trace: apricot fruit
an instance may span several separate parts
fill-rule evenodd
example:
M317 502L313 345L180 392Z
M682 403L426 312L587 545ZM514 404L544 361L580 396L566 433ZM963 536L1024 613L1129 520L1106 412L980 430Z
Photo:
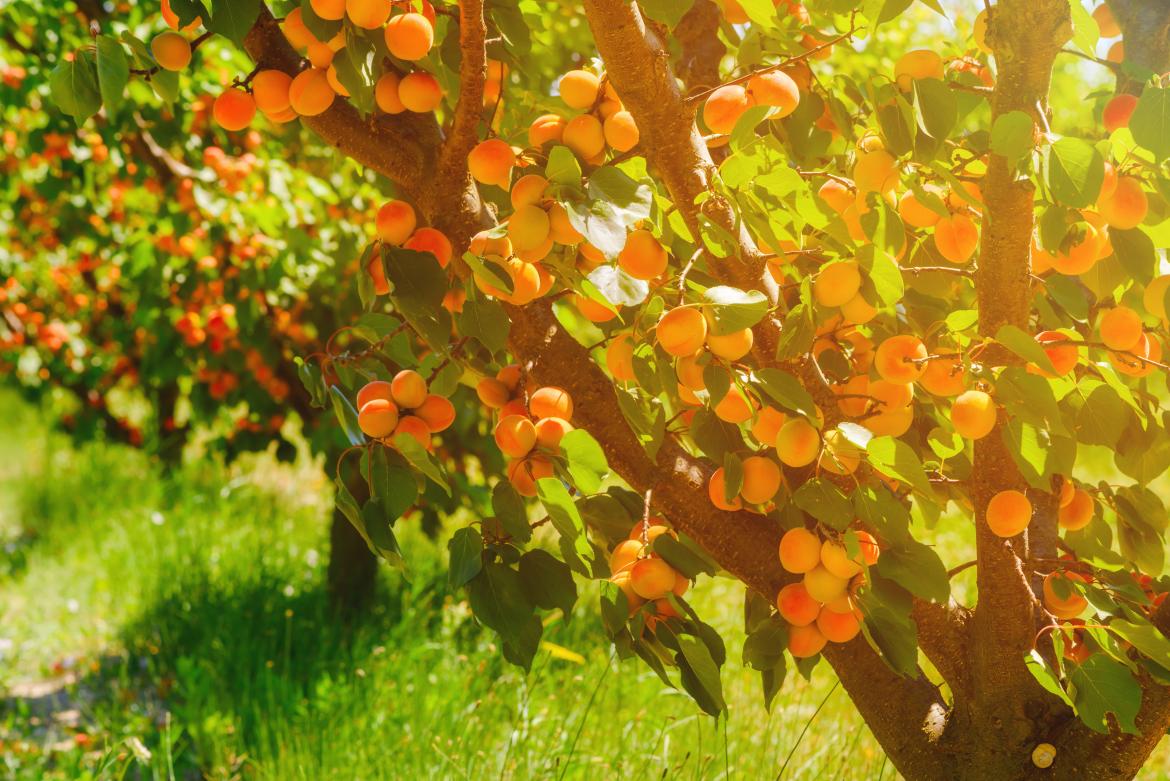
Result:
M723 135L731 133L740 118L752 105L752 99L744 86L736 84L722 86L714 90L705 101L702 112L703 121L712 133Z
M399 95L400 83L400 78L396 73L388 72L380 77L375 85L375 102L379 109L388 114L398 114L406 111L406 107L402 102Z
M1111 193L1098 199L1097 208L1099 214L1111 228L1126 230L1135 228L1142 223L1148 214L1149 206L1148 198L1142 187L1141 179L1131 176L1120 176L1115 187Z
M958 395L952 405L950 415L951 421L959 435L968 439L977 440L986 437L994 428L997 421L997 412L994 401L990 395L981 390L970 390Z
M605 119L603 123L603 133L607 144L618 152L627 152L636 147L640 139L640 134L633 116L628 110L618 110Z
M510 192L510 200L514 210L527 206L538 206L542 201L549 184L546 178L538 174L527 174L522 176L514 183Z
M374 398L362 406L358 414L358 424L363 433L374 439L380 439L390 436L394 431L399 421L399 415L396 406L390 401L380 398Z
M1099 320L1098 329L1102 341L1109 349L1117 351L1127 351L1134 347L1141 340L1143 332L1141 319L1137 312L1127 306L1118 306L1106 311Z
M811 571L819 565L822 547L821 539L813 532L803 527L797 527L787 531L782 537L779 546L779 558L781 565L785 571L795 574L803 574Z
M420 13L408 12L391 17L385 28L385 41L391 54L400 60L416 61L425 57L433 46L434 40L434 30L430 21Z
M1064 573L1058 572L1053 572L1044 577L1042 590L1044 603L1047 610L1059 619L1068 620L1078 617L1088 606L1088 600L1074 589L1071 584L1075 582L1083 583L1084 579L1081 575L1071 572ZM1063 584L1062 590L1068 590L1068 596L1061 596L1058 592L1057 582Z
M620 333L613 337L607 346L605 354L606 366L611 375L619 382L629 382L634 381L636 377L633 366L634 346L631 336L627 333Z
M636 539L628 539L619 543L611 553L609 560L610 573L615 574L624 570L633 565L644 549L643 543Z
M563 127L562 142L579 157L587 162L604 152L605 146L604 130L600 121L595 117L589 114L583 114L572 119Z
M293 78L289 88L289 99L291 108L300 116L314 117L323 113L331 107L336 97L336 93L330 84L326 72L317 68L310 68L303 71Z
M151 42L151 52L161 68L168 71L181 71L189 65L192 57L192 51L190 43L180 33L169 31L155 36Z
M631 566L630 575L631 586L637 595L648 600L660 599L671 593L676 581L677 574L675 570L661 558L652 557L640 559Z
M494 184L507 191L510 187L512 170L516 163L516 156L511 147L501 139L495 138L480 142L471 152L468 159L469 170L476 181L485 184Z
M427 383L419 373L413 370L407 369L397 373L391 383L391 390L394 401L400 407L407 409L413 409L421 406L428 396Z
M748 82L747 87L749 99L753 104L774 107L769 117L776 119L789 116L796 110L800 101L800 89L790 75L780 70L773 70L753 76Z
M1014 537L1023 532L1030 523L1033 511L1031 503L1022 492L1009 489L996 493L987 504L985 518L988 526L995 535L1004 538Z
M656 338L660 346L670 355L680 357L692 355L704 346L707 334L707 322L701 311L693 307L678 307L664 312L660 318L656 327Z
M874 356L874 366L882 379L899 384L908 384L920 378L925 371L929 354L923 342L913 335L905 334L887 337L878 347Z
M1103 2L1093 10L1092 15L1098 26L1101 38L1112 38L1121 35L1121 30L1110 8L1107 3Z
M393 401L390 382L379 380L375 380L365 384L357 393L355 399L355 406L359 411L370 401L376 399L382 399L388 401Z
M779 459L787 466L797 468L806 466L816 460L821 448L821 438L818 430L802 417L795 417L783 424L775 437L775 446Z
M754 413L754 408L751 402L742 389L736 385L732 385L726 394L714 407L715 414L720 420L737 425L744 423L750 419Z
M820 603L830 602L846 594L849 580L830 572L823 564L819 564L804 574L803 582L810 596Z
M341 20L345 16L346 6L345 0L310 0L310 6L312 10L319 18L329 21Z
M1072 371L1079 362L1078 347L1073 344L1055 344L1051 346L1045 346L1044 350L1055 370L1055 374L1033 364L1029 364L1028 371L1048 377L1063 376ZM1035 340L1042 345L1047 345L1052 343L1069 341L1070 337L1062 332L1048 330L1036 335Z
M802 582L788 584L779 590L776 601L778 611L783 619L792 626L797 627L807 626L815 622L820 611L820 605L810 597Z
M721 510L728 511L734 511L742 509L742 502L737 495L729 501L726 496L726 481L724 468L720 467L713 472L708 483L708 495L714 506Z
M820 555L822 564L830 573L846 580L863 571L861 562L864 560L860 554L855 560L850 558L844 545L831 540L825 540L822 545Z
M434 111L442 101L443 94L441 86L434 76L422 71L415 71L405 76L400 80L398 91L399 101L407 110L417 113L426 113Z
M545 417L537 421L535 425L537 437L537 444L546 450L555 453L559 453L561 439L574 428L567 420L557 417Z
M789 632L788 643L789 652L795 659L810 658L820 653L828 641L814 623L806 626L792 626Z
M747 355L752 349L754 342L754 334L750 328L745 328L726 335L717 335L708 330L707 345L712 354L729 361L737 361Z
M521 415L510 415L502 418L497 424L493 434L496 443L502 453L511 458L522 458L532 451L536 444L537 434L535 424L528 418Z
M915 228L927 228L934 227L943 218L940 214L923 203L912 190L908 190L898 201L898 213L903 222ZM933 194L941 199L943 195L941 188L929 184L924 186L924 190Z
M909 91L913 85L913 81L923 79L935 79L942 80L944 76L944 65L941 56L933 50L927 49L920 49L907 52L900 57L895 66L895 80L899 88L903 91Z
M399 200L392 200L380 207L375 220L375 225L378 236L385 243L397 246L402 244L408 240L414 232L417 222L416 214L413 208L409 203Z
M346 0L345 7L346 14L354 25L361 28L371 30L379 28L386 23L390 15L392 8L391 0Z
M598 98L600 86L600 80L598 76L585 70L574 70L566 73L559 82L559 92L562 99L570 108L581 110L587 110L591 108Z
M567 210L559 203L552 203L548 210L550 222L550 235L555 243L569 246L576 245L582 242L584 237L571 223Z
M1058 510L1058 523L1061 528L1070 531L1076 531L1082 529L1092 521L1095 513L1095 503L1091 495L1082 489L1076 488L1068 502L1060 506Z
M531 456L527 458L512 461L508 467L507 473L509 481L520 495L531 498L538 494L537 481L544 478L553 477L555 472L553 464L550 460L541 456Z
M618 256L618 263L629 275L637 279L650 280L659 277L666 271L668 264L668 255L666 250L649 230L639 229L628 234L623 248Z
M743 482L740 494L743 499L751 504L759 505L767 503L773 499L779 490L782 480L782 474L779 466L772 459L762 456L751 456L743 460Z
M292 77L282 71L271 69L266 69L256 74L252 81L253 97L259 110L267 114L280 114L291 109L290 93Z
M940 218L934 228L934 243L940 255L949 262L958 265L966 264L975 253L979 242L979 228L971 218L962 214L952 214L951 216Z
M492 409L500 409L511 399L511 392L504 383L494 378L483 378L477 383L476 392L481 402Z
M855 638L860 632L860 622L857 616L851 612L837 612L829 610L821 610L816 621L816 627L828 642L845 643Z
M819 305L830 308L842 306L858 294L862 282L858 262L851 260L829 263L822 267L813 282L812 290L815 300Z
M238 131L244 129L252 122L257 109L256 104L252 96L242 90L234 88L228 88L217 97L213 105L213 116L217 124L229 131Z
M833 429L825 434L823 441L823 447L818 462L819 468L834 474L846 475L851 474L860 466L862 451L860 447L848 439L840 429Z
M875 537L867 531L861 530L854 532L858 538L859 545L864 562L869 566L873 566L880 557L880 547Z
M751 428L752 435L761 445L775 447L779 431L787 421L787 416L781 411L769 406L765 406L757 412L756 418Z
M896 159L888 152L883 149L879 149L859 156L854 168L854 181L859 193L863 195L870 192L885 193L891 192L897 185L899 177Z
M1138 104L1138 97L1131 94L1121 94L1112 98L1106 105L1103 111L1102 121L1106 130L1111 133L1128 126L1132 116Z
M421 405L413 410L413 414L424 422L432 434L440 433L450 427L454 421L456 416L454 406L450 400L442 396L429 394Z
M855 192L845 184L835 179L829 179L818 190L818 195L834 212L841 214L847 209L855 205L856 197Z
M545 143L559 143L562 139L567 120L555 114L546 114L536 118L531 124L528 133L529 146L540 149Z
M430 253L435 257L441 268L447 268L453 256L453 248L450 241L445 234L435 228L423 227L416 230L403 246L414 251Z

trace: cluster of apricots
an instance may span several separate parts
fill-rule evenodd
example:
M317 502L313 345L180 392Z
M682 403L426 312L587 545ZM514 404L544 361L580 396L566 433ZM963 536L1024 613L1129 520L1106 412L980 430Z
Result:
M691 582L651 549L652 543L660 536L666 534L677 539L677 534L666 526L662 518L652 517L634 524L627 539L617 544L611 552L609 563L611 575L610 579L625 595L631 616L647 602L653 603L653 613L648 616L647 627L653 629L655 622L680 616L667 595L684 596Z
M704 103L702 114L703 122L713 134L726 135L733 130L741 117L750 109L756 106L766 106L771 108L767 117L774 119L782 119L795 111L800 101L800 89L793 77L783 70L776 68L755 73L744 83L728 83L713 90Z
M426 380L416 371L407 369L398 372L391 381L375 380L364 385L356 395L355 406L358 411L358 426L367 437L390 444L401 435L408 435L429 451L432 446L432 435L442 432L455 421L454 405L446 398L429 392Z
M377 236L385 244L432 254L442 268L446 268L451 261L453 250L451 243L445 234L433 227L418 227L416 211L409 203L399 200L391 200L380 207L375 220ZM392 288L385 276L385 269L379 257L375 256L370 262L366 270L373 280L375 293L381 296L390 293Z
M859 552L851 557L842 541L823 538L815 532L799 526L786 532L781 539L779 550L780 564L786 572L801 576L801 580L784 586L777 595L776 604L781 617L789 624L788 649L794 658L808 658L820 653L828 642L845 643L857 636L861 628L862 613L854 602L854 596L865 580L863 569L876 563L881 553L876 539L864 530L854 530Z
M537 496L536 481L555 475L553 458L560 453L561 439L574 428L571 423L573 404L571 396L563 389L551 386L539 387L524 385L520 366L512 364L501 368L494 377L484 377L477 383L476 392L481 402L497 414L493 434L496 444L508 460L506 475L519 494L526 497Z

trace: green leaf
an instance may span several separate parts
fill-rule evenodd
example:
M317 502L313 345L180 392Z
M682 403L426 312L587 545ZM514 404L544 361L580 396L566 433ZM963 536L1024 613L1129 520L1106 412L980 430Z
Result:
M561 451L567 463L569 473L576 487L581 493L590 494L597 492L600 488L603 480L608 474L609 468L605 455L600 446L590 433L583 429L574 429L563 436L560 445Z
M1170 668L1170 640L1155 627L1147 621L1137 623L1119 618L1115 618L1108 623L1108 629L1136 648L1147 657L1163 668Z
M418 483L414 473L399 453L383 446L374 446L369 459L369 478L373 488L373 495L380 499L391 521L396 520L415 502L418 492Z
M572 151L565 146L557 145L550 150L548 162L545 171L545 176L550 182L559 184L577 186L581 185L582 172L576 157Z
M559 608L567 620L571 618L572 610L577 598L577 588L568 565L543 550L535 549L524 554L519 561L519 574L526 588L526 592L537 607L548 610Z
M872 567L870 571L871 588L862 591L858 603L863 615L862 630L873 648L879 653L890 668L904 676L914 676L918 671L917 627L910 615L912 601L909 594L898 585L883 578Z
M854 518L852 505L849 498L835 485L821 478L813 478L801 484L794 493L792 499L796 506L831 528L842 531L851 524Z
M914 79L913 86L915 115L919 127L932 138L940 141L946 139L956 124L958 117L958 100L955 92L942 80L932 79Z
M1073 43L1083 52L1091 57L1095 55L1095 50L1100 37L1100 29L1092 15L1080 0L1070 0L1069 5L1073 28Z
M705 643L700 639L691 635L678 635L677 640L681 658L676 659L680 664L683 685L704 711L713 716L718 715L726 709L718 667Z
M801 303L791 309L785 319L777 347L776 360L789 360L808 353L812 346L816 337L816 326L812 316L812 312L808 305ZM802 299L804 295L802 290Z
M432 254L409 250L382 244L382 254L387 278L394 287L391 295L396 310L435 351L447 352L451 331L451 318L447 310L442 307L442 302L448 288L446 274Z
M697 409L692 420L690 432L692 439L703 454L715 461L721 463L726 453L739 451L746 448L739 427L722 421L705 408Z
M1087 142L1078 138L1066 137L1057 141L1048 148L1046 169L1048 185L1057 201L1072 208L1083 208L1092 205L1098 197L1104 177L1104 159L1099 151Z
M61 111L73 117L77 124L81 124L100 110L102 104L95 53L87 49L81 49L75 52L72 60L61 60L50 75L50 91L53 101Z
M391 527L391 521L385 509L376 497L368 500L362 508L362 519L366 539L374 552L396 567L404 569L405 563L398 543Z
M885 474L909 485L922 497L930 501L935 501L935 495L920 459L912 446L894 437L882 436L871 440L867 448L867 459L870 464Z
M631 228L637 223L650 217L654 193L654 184L650 178L635 180L619 168L607 165L594 170L589 176L586 189L588 197L595 202L600 201L609 204L624 227Z
M357 412L340 387L331 385L329 391L335 415L345 434L350 444L356 446L364 444L366 440L358 424L357 417Z
M411 435L403 433L394 437L393 445L412 466L418 470L451 497L451 489L445 471L439 461L419 442Z
M1153 153L1158 164L1170 156L1170 88L1151 86L1143 90L1129 123L1129 128L1136 143Z
M906 538L897 544L883 550L875 566L880 574L901 586L914 595L934 603L945 604L950 596L950 585L946 567L934 549L911 538Z
M1130 409L1111 386L1102 384L1093 389L1086 399L1077 416L1077 439L1085 444L1100 445L1113 448L1129 424L1131 415Z
M794 375L779 369L765 368L754 373L755 382L763 393L772 399L782 408L802 415L815 425L818 418L815 403L811 395Z
M1139 228L1125 230L1110 228L1109 237L1115 255L1121 264L1134 280L1142 284L1148 284L1158 272L1158 253L1149 235Z
M108 115L116 114L123 101L124 92L130 76L129 59L123 46L118 40L108 35L99 35L96 42L96 57L99 91Z
M479 531L470 527L465 527L457 530L448 542L449 558L449 584L451 588L458 588L464 585L479 574L482 569L483 540Z
M1000 328L995 337L996 341L1023 359L1050 373L1055 373L1055 368L1042 346L1033 337L1014 325L1005 325Z
M504 348L510 329L510 320L502 305L484 296L473 286L469 284L467 297L462 312L457 315L456 322L459 332L465 336L469 336L479 341L492 353L496 353Z
M998 117L992 127L990 139L991 150L1007 159L1010 164L1014 164L1028 154L1034 147L1035 124L1031 116L1025 112L1016 110L1009 112Z
M260 11L260 0L213 0L211 19L208 27L210 31L224 36L237 45L242 45L245 36L256 21Z
M689 579L693 580L700 574L716 575L716 569L712 562L669 534L660 534L652 544L652 550L673 567Z
M537 481L538 496L548 514L553 526L562 537L562 552L571 566L583 575L591 575L589 564L594 558L594 553L585 533L584 523L579 511L564 485L557 478L542 478Z
M496 631L506 641L518 638L533 612L533 606L529 600L519 573L501 562L488 562L469 583L469 602L472 612L478 621Z
M532 535L523 499L508 480L500 480L493 489L491 499L492 509L506 532L516 541L521 544L526 543Z
M1070 682L1073 688L1073 702L1082 721L1093 730L1107 735L1111 728L1106 714L1112 713L1122 731L1131 734L1137 734L1135 719L1141 704L1142 696L1141 687L1126 666L1102 653L1092 654L1084 663L1072 668Z
M690 9L693 4L694 0L640 0L639 5L644 13L651 18L670 27L674 27Z
M715 335L725 335L755 326L768 313L769 305L766 295L758 291L745 291L729 286L714 286L703 292L704 309Z
M1043 657L1036 649L1032 649L1025 657L1025 664L1028 670L1043 688L1061 699L1071 708L1074 704L1061 685L1057 673L1047 663Z

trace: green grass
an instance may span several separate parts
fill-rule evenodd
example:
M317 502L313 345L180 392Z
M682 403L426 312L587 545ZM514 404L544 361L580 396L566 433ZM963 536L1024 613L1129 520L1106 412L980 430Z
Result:
M227 467L204 461L165 478L140 453L101 444L74 449L48 431L41 416L0 393L0 691L27 693L30 680L62 684L76 723L52 725L49 713L18 697L0 707L0 779L258 779L310 781L392 779L775 778L783 766L785 779L876 779L896 776L825 664L806 682L792 674L771 715L763 708L757 675L738 664L742 591L730 580L703 579L694 591L696 607L725 633L731 657L722 676L730 708L726 724L701 715L688 697L664 687L640 662L614 663L600 627L594 591L586 590L570 622L551 621L545 639L584 657L579 663L542 651L528 675L503 662L492 635L475 625L461 597L445 586L444 541L432 542L406 522L401 535L412 566L409 580L384 570L374 612L346 626L330 614L324 588L330 496L315 465L280 466L265 456Z

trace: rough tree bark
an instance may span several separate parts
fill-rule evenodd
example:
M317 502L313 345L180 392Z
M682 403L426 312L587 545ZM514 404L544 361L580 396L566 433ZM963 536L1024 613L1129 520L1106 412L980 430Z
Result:
M909 779L1019 779L1041 777L1030 761L1031 747L1045 738L1059 746L1057 765L1042 777L1116 778L1134 774L1170 721L1170 705L1164 689L1150 686L1139 723L1150 728L1143 738L1115 735L1098 738L1032 682L1021 660L1044 613L1039 610L1020 561L1025 543L997 543L980 532L980 606L973 615L960 606L915 605L920 645L952 687L953 709L924 674L905 679L893 674L861 638L826 651L826 656L895 767ZM581 345L558 324L546 300L508 309L513 322L508 346L538 382L563 385L577 401L574 422L600 441L612 469L637 490L653 489L654 509L707 550L722 567L770 599L787 580L774 559L780 531L757 515L719 512L707 502L705 484L711 468L669 436L652 461L624 421L612 385ZM714 167L671 72L662 42L647 28L636 5L620 0L585 0L586 12L611 79L642 130L641 147L695 236L701 219L695 198L709 190ZM474 139L479 119L478 100L460 100L450 138L444 138L434 119L386 117L367 123L345 102L304 123L333 146L392 180L419 205L427 221L448 233L457 249L464 248L473 233L492 222L467 174L463 156L452 153ZM1001 324L1027 325L1032 193L1027 184L1016 181L1002 160L993 161L986 184L987 214L979 283L983 334L993 334ZM993 102L996 113L1017 109L1036 115L1046 98L1049 74L1069 12L1064 0L1002 0L991 23L1002 76ZM730 203L712 197L701 214L741 236L740 257L713 261L714 272L729 284L764 291L775 302L777 293L750 238L738 228ZM260 64L294 73L302 66L265 7L246 41L247 52ZM482 80L482 5L476 0L461 3L464 90ZM992 488L1020 485L1018 475L988 462L997 452L984 447L976 456L987 474L976 505L982 507ZM769 319L756 328L758 359L770 365L780 324ZM450 167L445 182L429 183L427 174L441 161Z

